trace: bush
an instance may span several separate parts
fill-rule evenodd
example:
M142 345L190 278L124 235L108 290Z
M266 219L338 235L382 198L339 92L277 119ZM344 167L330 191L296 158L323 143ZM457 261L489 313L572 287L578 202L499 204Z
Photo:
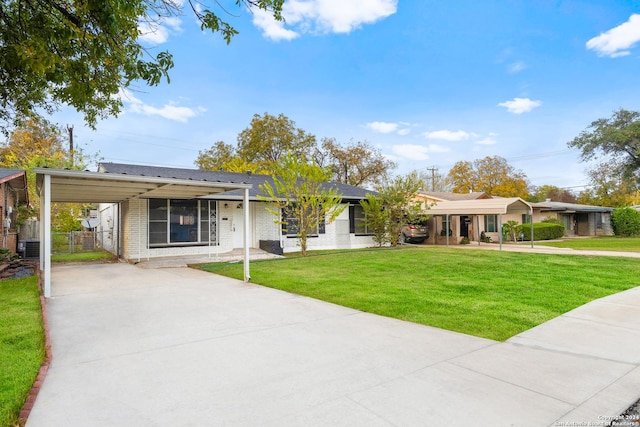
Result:
M557 239L563 237L565 232L565 228L564 225L545 222L539 223L533 223L534 233L534 240L548 240ZM523 240L531 240L531 224L526 224L522 226L520 230L524 236Z
M612 214L611 219L613 230L616 236L629 237L640 236L640 212L630 207L621 208L615 209Z

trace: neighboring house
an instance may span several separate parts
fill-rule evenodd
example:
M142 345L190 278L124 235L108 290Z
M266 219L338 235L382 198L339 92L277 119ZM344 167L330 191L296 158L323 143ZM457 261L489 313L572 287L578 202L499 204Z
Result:
M490 195L484 192L457 193L441 192L420 192L415 199L423 202L423 208L428 209L431 207L443 202L453 202L492 199ZM453 216L449 218L450 237L457 237L450 240L455 243L464 237L469 237L473 234L473 224L470 224L470 215L463 215L459 216ZM434 215L426 222L429 229L429 238L424 242L433 244L446 241L446 216Z
M565 227L565 236L569 237L576 236L608 236L614 234L611 224L611 214L614 208L551 201L548 198L545 202L537 203L533 203L534 212L539 212L541 219L550 218L557 218Z
M104 248L126 259L133 260L143 258L182 255L198 255L227 252L243 247L244 224L243 217L243 190L236 190L198 198L133 198L117 204L100 204L98 232L103 236L102 243ZM97 170L101 173L143 177L172 178L183 180L253 184L249 190L250 246L276 252L280 249L284 252L298 251L295 226L290 223L288 228L276 223L274 215L267 211L267 203L257 199L261 194L260 185L269 182L273 185L271 176L246 173L237 173L111 163L102 163ZM359 203L370 191L352 186L335 183L327 183L340 191L344 205L350 205L335 221L329 224L321 223L314 236L308 239L308 250L361 248L373 246L374 242L363 225L364 214Z
M18 251L18 234L16 230L17 208L19 205L28 204L28 196L26 172L24 170L0 168L0 217L2 221L0 225L2 234L0 242L0 247L10 249L13 254Z
M420 193L419 200L424 201L426 206L431 207L432 218L429 222L430 236L427 243L443 243L447 240L445 229L450 229L448 243L457 244L465 237L472 241L477 241L482 232L494 241L498 241L500 237L500 226L509 221L515 221L522 224L541 221L551 218L558 219L565 227L565 236L593 236L613 234L610 221L612 208L547 201L540 203L528 203L521 199L493 197L485 193L469 193L465 194L449 193ZM486 201L492 198L496 203ZM450 223L447 228L447 217Z

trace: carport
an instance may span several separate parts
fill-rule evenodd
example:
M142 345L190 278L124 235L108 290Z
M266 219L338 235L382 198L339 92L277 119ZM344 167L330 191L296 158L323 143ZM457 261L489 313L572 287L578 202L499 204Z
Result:
M244 280L249 282L249 255L250 239L249 190L253 184L223 182L186 180L182 179L95 172L88 171L35 168L37 189L41 201L40 214L40 268L42 276L45 297L51 297L51 203L113 203L118 204L131 199L169 198L190 199L205 197L224 192L243 189L244 234L243 238L244 258Z
M517 197L515 198L502 198L482 199L455 201L446 201L440 202L430 208L427 212L434 216L441 216L446 218L447 230L450 223L450 216L470 215L475 217L477 225L476 230L478 244L480 244L480 236L479 215L498 215L498 224L500 249L502 249L503 238L502 237L502 216L506 214L529 214L533 218L533 207L521 198ZM534 247L534 239L533 220L531 222L531 247ZM446 236L447 246L449 245L449 233L445 232Z

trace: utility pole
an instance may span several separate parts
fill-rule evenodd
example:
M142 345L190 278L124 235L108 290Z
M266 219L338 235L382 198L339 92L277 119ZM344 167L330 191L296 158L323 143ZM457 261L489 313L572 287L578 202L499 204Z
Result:
M435 171L438 169L434 166L430 168L426 168L426 170L431 171L431 191L434 192L435 190Z
M72 167L74 164L74 153L73 132L73 126L71 125L67 125L67 127L69 138L69 153L71 165Z

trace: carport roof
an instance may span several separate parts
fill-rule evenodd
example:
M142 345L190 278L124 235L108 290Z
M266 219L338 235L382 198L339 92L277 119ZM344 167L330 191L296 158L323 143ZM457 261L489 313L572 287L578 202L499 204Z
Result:
M253 188L251 183L209 181L205 179L199 180L144 176L139 176L123 174L44 168L36 168L36 181L39 194L45 175L51 175L51 202L89 203L115 203L135 198L197 198L234 190Z
M515 198L500 198L452 201L446 201L440 202L430 208L426 213L434 215L495 215L511 213L530 213L532 209L531 205L522 199L517 197Z

